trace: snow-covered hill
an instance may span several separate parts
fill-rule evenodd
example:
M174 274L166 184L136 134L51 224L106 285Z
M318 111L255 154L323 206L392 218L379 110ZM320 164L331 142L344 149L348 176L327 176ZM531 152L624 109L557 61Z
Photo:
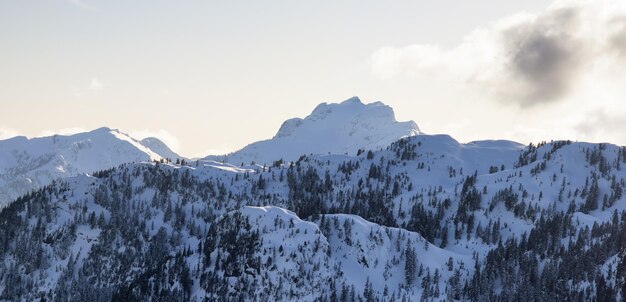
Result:
M254 162L262 164L270 164L275 160L294 161L304 154L355 154L358 149L375 150L387 147L392 142L400 138L422 134L414 121L397 122L392 108L380 102L363 104L359 98L353 97L338 104L334 103L329 104L323 103L317 106L310 115L303 119L299 118L290 119L284 122L274 137L270 139L253 143L236 152L225 155L212 155L207 157L208 160L225 161L233 164L237 164Z
M161 142L150 138L140 142L114 130L104 128L82 134L34 139L16 138L0 142L0 169L5 192L24 187L24 192L51 181L50 185L20 197L0 210L0 301L214 301L417 301L619 301L626 293L626 146L565 141L544 142L527 146L504 140L479 141L462 144L447 135L421 134L414 122L396 123L391 108L379 103L365 105L355 98L339 104L321 104L306 118L286 121L274 138L253 144L228 156L173 163L150 161L162 157L178 157Z
M147 137L140 141L141 145L145 146L153 152L164 158L174 161L177 159L184 159L184 157L171 150L164 142L155 137Z
M89 176L83 175L63 180L13 202L0 213L0 300L76 300L81 301L142 300L200 301L213 300L443 301L457 300L500 301L620 300L626 280L626 204L622 189L626 184L626 147L561 141L524 146L508 141L483 141L461 144L447 135L420 135L398 140L382 150L346 155L339 154L306 156L294 163L244 166L201 160L181 165L146 163L127 164Z
M164 158L174 159L176 155L163 143L155 138L138 141L119 131L107 128L101 128L88 132L67 136L59 135L37 138L16 137L0 141L0 208L19 196L32 190L48 184L55 179L111 168L123 163L154 160Z

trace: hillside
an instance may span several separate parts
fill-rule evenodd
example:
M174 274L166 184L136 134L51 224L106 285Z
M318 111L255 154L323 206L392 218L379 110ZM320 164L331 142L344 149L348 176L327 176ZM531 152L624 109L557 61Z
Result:
M9 202L24 194L48 184L53 180L76 175L114 167L124 163L157 160L163 158L171 158L173 153L161 142L153 138L140 142L117 130L106 128L102 128L91 131L68 136L58 135L29 139L25 137L16 137L0 141L0 209ZM155 146L159 148L152 151Z
M290 164L236 166L212 161L191 162L188 166L148 163L128 164L88 176L69 178L13 202L0 213L0 242L3 264L0 268L0 298L11 300L75 300L104 301L118 299L193 301L212 300L324 300L351 301L352 297L369 301L386 300L602 300L620 297L625 279L626 205L624 198L626 147L561 141L525 146L505 141L484 141L462 144L445 135L419 135L394 142L384 150L360 152L356 155L312 155Z

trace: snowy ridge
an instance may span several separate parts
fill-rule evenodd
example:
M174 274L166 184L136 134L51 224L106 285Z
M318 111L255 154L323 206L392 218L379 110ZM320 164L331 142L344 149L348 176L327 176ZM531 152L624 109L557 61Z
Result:
M218 156L213 155L205 158L210 160L224 161L235 164L255 162L262 164L270 164L275 160L294 161L304 154L354 154L358 149L375 150L384 148L394 141L403 137L418 135L422 133L414 121L397 122L392 108L380 102L363 104L359 98L354 97L338 104L331 104L323 103L317 106L310 115L303 119L299 118L290 119L284 122L275 136L271 139L253 143L234 153Z
M157 138L153 137L149 137L141 140L140 142L142 146L144 146L153 152L159 155L160 157L169 159L173 161L177 159L183 159L185 158L170 149L166 144Z
M200 301L206 298L219 300L240 297L249 300L295 300L312 301L321 299L406 300L487 300L519 296L526 300L550 298L555 291L537 289L546 286L555 286L551 274L566 274L570 285L559 289L571 298L590 289L595 296L611 294L597 278L614 285L626 281L626 276L615 268L626 264L625 240L620 237L626 230L626 203L624 198L626 147L562 141L524 147L509 141L484 141L461 144L447 135L421 135L398 140L383 150L352 155L310 155L293 164L235 166L227 163L200 160L184 165L141 163L128 164L93 175L69 178L12 203L0 213L0 246L4 261L0 267L0 293L5 297L88 300L135 299ZM588 268L597 261L602 261L596 270ZM16 272L25 272L21 279L14 278ZM569 267L587 268L582 273Z
M404 288L409 288L407 296L410 300L419 300L425 290L432 291L435 296L441 296L445 291L446 283L455 273L455 267L465 274L473 272L470 266L468 271L468 264L473 263L471 256L457 254L440 248L430 243L417 233L407 231L400 228L391 228L372 223L358 216L342 214L324 215L319 224L329 241L333 260L340 267L347 284L354 284L358 292L364 292L366 284L370 283L375 296L379 297L386 295L401 299L400 295L395 294L395 289ZM427 287L415 287L420 276L428 276L432 278ZM410 282L406 280L409 275L413 278ZM330 226L339 224L339 228ZM398 259L399 263L392 259Z
M428 289L439 293L445 290L446 282L455 272L455 267L466 274L473 271L465 266L473 261L469 255L459 255L439 248L429 243L418 234L397 228L390 228L369 222L357 216L340 214L325 215L314 223L302 220L294 213L279 207L266 206L262 207L246 207L226 215L242 214L250 224L250 233L259 232L259 239L262 245L257 247L257 256L261 263L272 263L273 267L260 266L261 273L254 275L270 276L256 280L261 284L259 296L263 297L262 290L268 287L269 283L278 284L283 280L298 279L302 276L295 273L303 269L316 271L315 276L295 289L300 293L294 294L296 299L313 300L321 294L321 289L330 282L335 286L353 289L358 293L364 292L366 284L370 284L373 295L380 296L386 295L401 298L395 291L414 285L406 283L406 267L410 266L415 278L426 275L433 279ZM413 300L419 299L424 290L418 287L404 297ZM200 300L210 294L201 290L196 296ZM295 255L295 259L287 259L289 255ZM268 299L280 299L280 296L275 296ZM217 256L218 249L210 255ZM411 256L405 256L408 250Z
M158 152L169 150L163 143L154 138L144 141L150 144L147 146L125 134L117 130L104 127L89 132L76 134L68 136L58 135L29 139L25 137L17 137L0 141L0 208L19 196L32 190L48 184L53 180L82 173L88 173L117 166L123 163L156 160L172 156L173 152L169 151L162 156ZM149 148L158 146L157 153Z
M510 141L492 140L462 144L447 135L420 135L398 138L382 149L340 154L318 154L299 156L297 161L242 165L208 159L178 163L132 162L100 172L54 181L51 185L15 200L0 212L0 300L112 301L117 300L176 301L233 300L260 301L557 301L617 301L626 294L626 146L565 141L544 142L525 146ZM354 100L343 104L320 105L308 119L289 121L272 140L291 140L300 136L308 120L327 121L340 111L335 106L362 106Z

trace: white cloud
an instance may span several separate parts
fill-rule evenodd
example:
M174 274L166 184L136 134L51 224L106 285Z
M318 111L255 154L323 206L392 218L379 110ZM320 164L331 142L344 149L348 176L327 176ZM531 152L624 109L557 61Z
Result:
M90 90L97 91L104 89L105 85L102 83L101 83L99 79L94 77L95 78L92 78L90 83L88 87Z
M476 29L466 35L459 45L447 49L437 45L417 44L404 47L383 47L372 54L370 67L373 74L387 80L400 76L439 81L460 86L478 92L486 98L515 103L523 107L558 101L581 93L580 89L601 78L606 79L608 74L625 73L622 67L626 61L626 2L610 0L587 1L557 0L547 9L539 13L521 13L506 17L486 28ZM613 87L623 87L625 82L612 80Z
M102 93L104 89L109 85L104 83L97 77L92 77L87 84L75 85L70 86L70 91L72 95L78 98L88 97L91 96L95 96Z
M17 129L10 128L0 127L0 140L2 140L14 137L20 135L19 131L15 130Z
M626 112L611 112L605 109L597 109L589 112L573 127L577 134L584 139L599 142L609 142L619 144L626 145L626 132L622 131L626 128Z
M43 137L57 135L71 135L86 132L90 130L80 127L68 127L70 128L52 129L47 129L42 131L37 135L34 137Z
M41 131L37 134L33 136L26 136L30 138L35 137L44 137L56 135L71 135L86 132L90 130L80 127L68 127L70 128L52 129L46 129ZM12 128L0 127L0 139L5 139L21 135L25 135L21 133L17 130Z
M227 143L223 143L208 149L200 153L196 154L193 155L194 158L202 158L211 155L224 155L238 150L242 148L237 148L232 145L233 144Z

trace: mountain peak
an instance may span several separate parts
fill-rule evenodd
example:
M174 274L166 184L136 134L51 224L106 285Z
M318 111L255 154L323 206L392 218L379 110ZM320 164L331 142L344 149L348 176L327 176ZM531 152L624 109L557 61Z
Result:
M309 116L314 116L318 114L323 114L329 110L339 108L342 110L350 110L354 111L356 110L360 110L365 107L374 104L365 104L361 101L359 97L354 96L350 98L339 103L329 103L325 102L318 104Z
M101 127L90 131L68 135L55 135L42 137L28 138L22 136L0 141L0 209L8 202L29 191L48 184L55 179L111 168L124 163L156 160L164 157L174 159L179 157L159 140L154 138L146 139L141 142L118 130L107 127Z
M356 96L339 103L328 103L324 102L320 104L314 109L310 115L304 118L293 118L285 121L281 126L274 138L287 137L293 135L299 131L296 131L307 124L320 123L316 126L320 131L329 132L344 129L350 126L352 130L357 131L359 126L385 126L399 124L412 129L408 136L422 134L417 125L414 121L401 122L397 122L395 118L395 113L391 107L381 102L376 102L365 104Z
M325 154L330 153L337 154L354 153L359 149L379 149L402 137L418 135L422 133L416 123L412 121L400 122L396 121L394 112L392 108L380 102L365 104L357 97L353 97L339 103L320 103L306 118L294 118L286 120L272 139L253 143L236 152L222 156L209 156L208 159L228 161L232 163L250 162L267 163L280 159L289 160L295 160L303 154Z
M92 134L107 134L112 132L116 132L121 133L118 129L114 129L104 126L103 126L87 132L87 133Z
M358 96L354 96L340 103L343 105L353 105L351 104L360 105L364 105L361 100Z
M164 142L159 139L155 137L148 137L141 140L140 143L152 151L158 154L162 157L171 159L172 160L179 158L181 158L181 156L170 149Z

